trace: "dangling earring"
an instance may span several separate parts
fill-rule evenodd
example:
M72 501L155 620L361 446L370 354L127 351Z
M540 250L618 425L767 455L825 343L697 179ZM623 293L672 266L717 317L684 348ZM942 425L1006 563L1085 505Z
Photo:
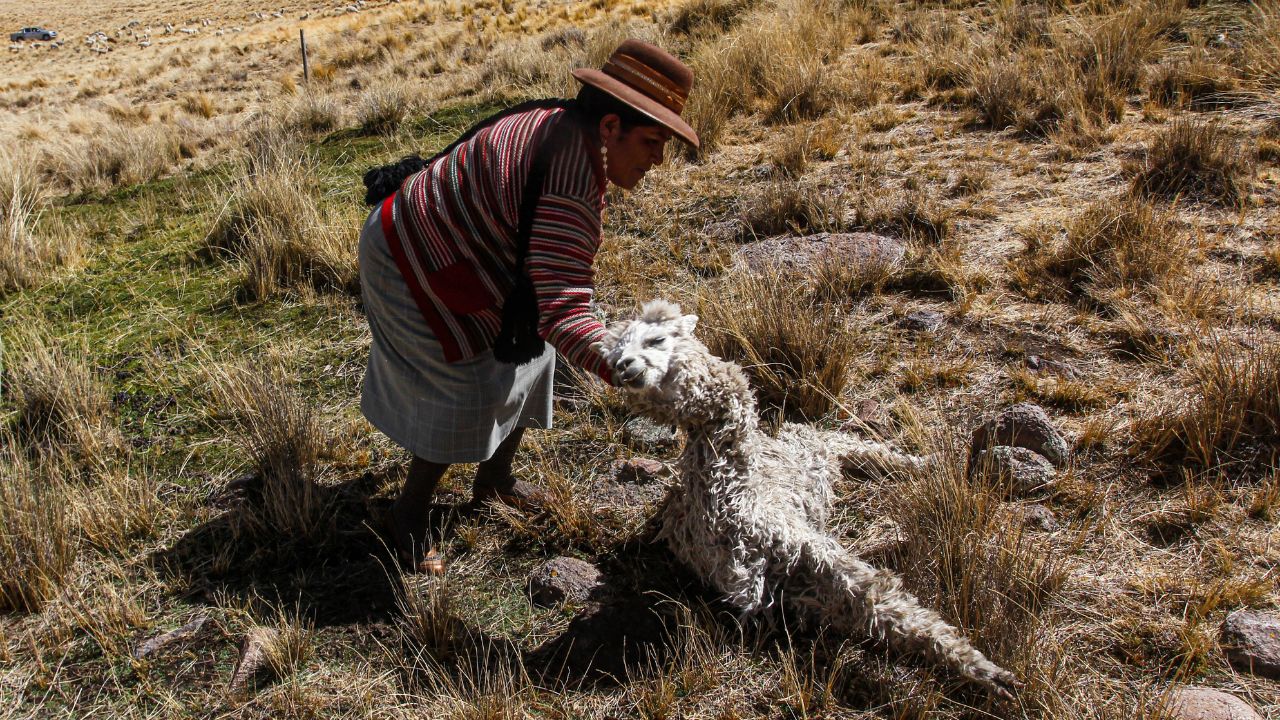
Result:
M604 183L607 188L608 172L607 145L602 142L601 149L602 170L604 175Z

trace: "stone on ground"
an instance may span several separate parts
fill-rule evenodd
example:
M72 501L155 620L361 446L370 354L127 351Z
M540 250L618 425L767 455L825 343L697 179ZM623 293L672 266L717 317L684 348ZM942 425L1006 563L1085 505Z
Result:
M974 461L980 453L989 448L1004 445L1028 449L1046 458L1058 467L1065 465L1069 458L1069 450L1066 440L1041 407L1032 403L1018 403L1007 408L975 429L971 439L970 462Z
M1269 613L1242 610L1230 614L1225 620L1222 628L1220 642L1229 661L1237 670L1269 678L1280 679L1280 616Z
M575 558L561 556L552 559L533 572L529 582L530 596L535 603L542 605L552 605L563 602L582 603L588 600L593 590L600 585L600 571L591 563Z
M1039 454L1024 447L1013 447L1002 445L989 448L979 453L975 460L974 471L984 472L1007 487L1010 494L1015 497L1025 497L1048 490L1054 485L1056 478L1056 470L1051 462Z
M1184 686L1169 693L1165 707L1168 716L1173 720L1262 720L1262 716L1246 702L1235 696L1225 692L1209 688L1190 686Z

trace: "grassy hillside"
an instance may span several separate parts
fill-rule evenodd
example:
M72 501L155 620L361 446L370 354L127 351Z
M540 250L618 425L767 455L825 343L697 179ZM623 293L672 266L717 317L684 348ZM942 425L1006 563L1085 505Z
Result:
M694 0L666 5L597 1L585 3L393 3L329 18L313 44L315 78L305 87L284 48L296 35L286 16L241 42L173 43L192 63L182 80L138 66L95 79L87 54L7 81L0 100L9 111L0 175L0 705L6 717L936 717L1157 718L1163 693L1185 682L1232 691L1269 717L1280 712L1280 685L1229 666L1217 630L1233 609L1277 610L1280 494L1280 105L1280 6L1273 2L957 2ZM531 434L516 466L557 498L547 516L461 512L472 468L456 467L446 480L437 520L451 574L443 584L398 575L367 522L398 490L407 457L366 423L357 407L369 339L355 279L363 169L411 151L432 152L484 114L522 99L570 91L569 68L596 64L626 35L653 39L687 59L698 78L687 114L706 142L697 155L676 146L634 193L611 193L597 275L600 313L614 319L659 295L700 313L699 333L717 352L746 364L768 421L784 418L876 434L904 448L948 457L939 473L840 484L834 529L850 547L901 573L907 586L1027 683L1016 702L989 701L935 667L793 622L744 626L661 547L647 525L670 478L648 485L617 481L617 461L675 454L631 425L623 397L587 379L565 376L554 430ZM1051 490L1024 496L963 472L970 432L984 416L1023 399L1041 404L1072 441L1074 457ZM819 261L765 271L744 261L761 240L822 232L874 232L903 247L899 263ZM544 560L559 553L594 561L623 598L585 628L575 606L532 605L525 581ZM553 649L611 627L658 631L670 633L649 651L604 652L614 678L587 678ZM236 678L242 646L262 650L251 680ZM1050 525L1024 522L1047 509Z

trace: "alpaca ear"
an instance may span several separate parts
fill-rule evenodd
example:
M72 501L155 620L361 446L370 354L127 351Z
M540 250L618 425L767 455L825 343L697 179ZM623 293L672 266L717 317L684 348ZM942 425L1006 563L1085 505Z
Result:
M603 341L595 341L590 344L590 349L602 357L607 356L607 350Z
M681 333L692 338L694 329L698 321L698 316L694 314L682 315L677 323Z

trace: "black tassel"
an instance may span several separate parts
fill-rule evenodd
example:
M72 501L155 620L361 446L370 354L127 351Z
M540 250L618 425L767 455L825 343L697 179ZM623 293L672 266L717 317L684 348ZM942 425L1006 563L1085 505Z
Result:
M523 365L542 355L546 344L538 334L538 309L535 291L526 272L521 272L516 279L516 284L503 303L501 328L494 341L493 352L495 359L505 363Z

